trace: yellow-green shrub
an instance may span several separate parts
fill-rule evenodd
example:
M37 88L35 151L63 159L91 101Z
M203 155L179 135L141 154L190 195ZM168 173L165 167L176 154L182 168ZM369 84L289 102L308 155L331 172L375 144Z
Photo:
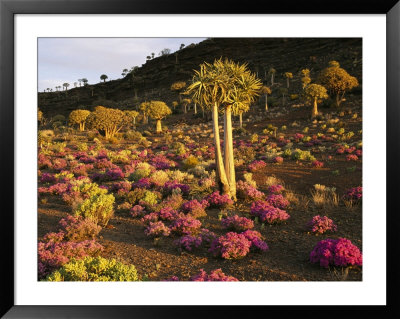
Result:
M79 216L83 216L84 218L88 218L101 225L106 226L108 222L113 215L114 211L113 205L115 201L115 197L111 194L97 194L86 199L79 203L74 211L74 215Z

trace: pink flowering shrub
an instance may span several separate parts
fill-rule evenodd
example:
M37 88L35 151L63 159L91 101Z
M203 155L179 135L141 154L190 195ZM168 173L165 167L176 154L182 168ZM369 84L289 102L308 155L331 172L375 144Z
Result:
M343 197L346 200L356 200L356 201L361 199L362 197L362 188L363 187L359 186L357 187L356 187L348 189Z
M136 218L137 217L143 217L145 213L145 207L139 205L135 205L130 209L130 213L132 217Z
M170 207L164 207L158 212L157 213L159 220L166 221L173 221L179 218L179 217L183 217L182 214L178 213L177 211Z
M228 194L222 195L220 195L219 191L216 191L206 197L205 199L207 200L210 205L210 207L221 208L225 208L228 206L233 204L233 202L230 198Z
M148 214L141 218L141 223L142 221L145 225L149 225L152 221L153 223L159 221L159 217L158 213L154 212L152 212Z
M245 236L251 243L251 248L253 248L264 252L265 251L269 250L269 248L266 242L262 240L262 235L257 231L251 230L247 230L241 233L241 234Z
M272 185L268 187L267 191L270 193L274 194L278 194L282 193L285 189L282 185L278 184L274 185Z
M208 247L210 247L213 241L217 239L218 236L213 232L208 229L204 228L202 228L199 233L199 235L202 241L203 246Z
M185 184L181 184L176 181L167 181L164 185L164 189L167 193L171 193L173 189L180 189L181 193L185 195L189 194L190 189L189 185Z
M161 221L157 221L155 222L150 222L149 224L144 231L147 236L154 237L166 236L166 237L170 235L170 229Z
M221 220L221 223L223 227L230 230L243 231L254 228L254 223L252 220L245 217L240 217L237 215L233 215L235 216L230 216Z
M354 154L348 154L350 155L346 155L346 161L356 161L358 160L358 156Z
M44 173L41 175L40 182L43 183L53 183L57 181L56 177L53 174L49 173Z
M280 209L285 209L288 205L289 207L289 201L280 194L272 194L267 196L266 201L275 207L279 208Z
M41 153L39 153L38 156L38 167L39 169L52 168L52 164L51 161L49 157Z
M79 259L97 254L103 250L103 246L99 244L94 240L87 240L80 242L64 241L65 232L60 232L58 233L49 233L45 236L43 241L38 243L38 270L39 278L43 278L56 269L69 262L72 258Z
M265 166L266 168L266 163L264 161L260 160L256 160L254 161L248 165L248 169L253 172L257 171L264 168Z
M333 221L326 216L321 217L320 215L316 215L318 216L314 216L307 224L307 227L311 232L316 233L322 234L328 231L330 231L334 232L337 230L337 226L333 223Z
M52 163L52 167L55 171L56 170L60 171L67 167L67 161L65 159L59 158L55 158Z
M322 168L324 165L324 163L320 161L316 160L312 162L312 166L316 168Z
M273 160L273 162L278 164L282 164L284 160L283 157L279 156L276 156Z
M214 256L220 256L225 259L236 259L244 257L248 254L250 249L251 243L244 235L233 232L228 232L227 234L219 237L214 241L213 241L209 250Z
M237 191L237 196L244 199L249 200L259 200L264 198L265 196L266 195L262 192L258 190L253 186L248 183L241 180L239 180L236 185Z
M287 211L282 210L271 205L269 202L265 201L257 201L253 203L252 204L250 210L251 215L259 218L261 222L266 222L270 224L283 222L290 218L290 215L285 212Z
M207 214L205 210L205 208L209 206L209 205L208 201L204 200L200 202L195 199L186 202L182 204L181 208L184 213L194 218L199 218L207 216Z
M182 235L188 235L193 233L197 231L201 226L201 222L198 220L190 216L182 216L174 221L170 227L171 231L177 234Z
M196 275L192 276L190 280L193 281L239 281L238 279L232 276L229 276L225 275L221 269L216 269L211 271L209 275L202 269L200 269L200 272Z
M39 187L38 189L38 193L41 194L61 195L62 195L69 190L69 185L65 183L58 183L47 187Z
M198 248L200 247L202 243L202 239L201 237L189 235L186 235L174 241L174 244L182 249L189 251L191 251L196 248Z
M345 238L340 238L338 239L326 239L319 242L315 246L310 254L310 263L319 263L323 267L328 268L329 265L345 267L351 265L362 266L362 254L357 246L351 243L351 241Z

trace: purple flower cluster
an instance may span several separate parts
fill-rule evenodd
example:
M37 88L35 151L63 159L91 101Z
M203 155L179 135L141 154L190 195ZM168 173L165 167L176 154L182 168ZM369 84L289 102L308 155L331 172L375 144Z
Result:
M140 217L144 216L145 212L145 207L139 205L135 205L130 209L130 213L132 217L137 218L135 217Z
M120 180L124 178L124 174L121 168L117 167L117 168L108 169L105 174L106 179L110 181Z
M202 228L199 233L199 235L202 241L203 246L210 247L213 241L217 239L217 235L213 232L208 229L204 228Z
M197 236L187 235L186 235L174 241L174 244L182 249L189 251L192 251L193 249L198 248L201 246L202 242L202 238Z
M284 186L283 186L279 184L275 184L277 185L272 185L268 187L267 191L272 194L278 194L282 193L285 189Z
M349 200L360 200L362 197L362 188L363 187L360 186L356 187L348 189L343 197L344 199Z
M251 246L251 243L244 235L233 232L228 232L227 234L219 237L213 241L209 250L214 256L220 256L225 259L235 259L244 257L248 254Z
M332 231L333 232L337 230L337 226L335 225L333 221L326 216L320 217L322 216L318 215L312 218L307 224L308 229L312 232L322 234L328 231Z
M198 218L207 216L205 209L205 208L209 206L209 205L208 201L204 200L200 202L195 199L191 200L184 203L183 204L181 208L183 212L195 218Z
M163 207L157 214L160 220L165 221L173 221L179 218L183 214L178 213L177 211L170 207Z
M237 190L237 194L239 198L247 199L252 200L259 200L264 198L265 194L262 192L258 190L253 186L246 182L239 180L236 185Z
M329 265L345 267L349 265L355 265L362 266L362 254L357 246L351 243L351 241L345 238L340 238L338 239L326 239L319 242L313 249L310 255L310 263L319 263L323 267L328 268Z
M256 160L254 161L248 165L248 169L253 172L258 171L256 170L264 169L262 168L266 167L266 163L264 161L260 160Z
M41 175L40 182L43 183L52 183L56 182L57 179L56 178L53 174L49 173L44 173Z
M146 235L151 237L168 236L170 235L170 229L161 221L158 221L154 222L150 222L149 224L144 231Z
M168 159L166 156L162 155L156 155L158 156L154 156L151 160L151 164L158 170L162 170L171 168L176 166L176 163L173 161Z
M183 184L181 184L176 181L167 181L164 185L164 189L168 191L166 192L170 192L174 189L180 189L182 193L187 195L189 193L190 189L189 185Z
M253 247L264 252L265 251L269 250L269 248L266 242L263 241L262 238L261 234L257 231L251 230L247 230L241 233L241 234L245 236L251 243L251 248Z
M254 223L252 220L245 217L240 217L237 215L233 215L235 216L230 216L221 220L221 223L223 227L227 229L239 231L243 231L254 228Z
M174 221L170 227L172 232L179 234L189 235L190 234L197 231L201 226L201 222L198 220L190 216L183 216L179 218L178 218Z
M138 182L132 183L132 188L137 188L150 189L152 187L152 183L149 178L142 178L137 181Z
M266 201L275 207L280 208L278 209L283 209L287 208L288 205L289 207L289 202L283 195L279 194L270 194L272 195L268 195Z
M212 271L211 271L209 275L202 269L200 269L200 272L196 275L192 276L190 280L193 281L231 281L229 282L235 281L239 281L238 279L232 276L229 276L225 275L221 269L216 269Z
M233 204L233 202L229 196L228 194L220 195L219 191L216 191L209 195L205 198L210 205L211 207L220 208L224 208L228 206Z
M252 215L259 218L262 222L266 222L270 224L277 223L285 221L290 218L290 215L285 212L287 211L282 210L271 205L269 202L265 201L257 201L253 203L252 202L250 213Z
M132 187L132 185L130 182L126 181L121 181L119 182L113 183L110 190L113 192L118 192L123 191L121 192L126 193L130 191Z

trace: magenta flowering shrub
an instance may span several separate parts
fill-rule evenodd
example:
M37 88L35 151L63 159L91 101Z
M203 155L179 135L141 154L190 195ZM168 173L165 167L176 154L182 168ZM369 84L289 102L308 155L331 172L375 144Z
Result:
M346 161L356 161L358 160L358 156L354 154L348 154L350 155L346 155Z
M96 169L110 169L116 166L114 164L106 158L100 158L95 161L94 164L93 164Z
M38 156L38 168L40 169L51 168L52 166L52 164L50 158L45 155L41 153L39 153Z
M52 163L52 167L55 171L56 170L60 171L67 167L67 161L65 159L59 158L55 158Z
M157 214L160 220L165 221L173 221L179 218L179 217L183 217L182 214L178 213L177 211L170 207L163 207Z
M180 189L182 193L182 194L186 195L189 194L190 189L189 185L183 184L181 184L176 181L167 181L164 185L164 189L165 189L167 193L171 193L173 189Z
M233 202L230 198L228 194L222 195L220 195L219 191L216 191L206 197L205 199L210 205L210 207L221 208L225 208L228 206L233 204Z
M194 218L199 218L207 216L207 214L205 210L205 208L209 206L209 205L208 201L204 200L203 199L200 203L198 200L194 199L186 202L182 204L181 208L184 213Z
M266 163L264 161L260 160L256 160L254 161L248 165L248 169L252 172L254 172L258 170L263 169L265 166L266 168Z
M155 237L166 236L166 237L170 235L170 229L161 221L158 221L154 222L150 222L149 224L144 231L147 236L151 237Z
M326 239L319 242L315 246L310 254L310 263L319 263L323 267L328 268L329 265L345 267L351 265L362 266L362 254L357 246L351 243L351 241L345 238L340 238L338 239Z
M362 155L362 151L363 150L359 149L355 151L355 155L359 157L363 156Z
M320 161L316 160L312 162L312 167L318 168L322 168L324 165L324 163Z
M135 205L130 209L130 213L132 217L136 218L137 217L143 217L145 213L145 207L139 205Z
M193 281L228 281L232 282L233 281L239 281L238 279L232 276L229 276L225 275L221 269L216 269L211 271L209 275L202 269L200 269L200 272L196 275L192 276L190 280Z
M83 258L87 256L92 256L97 254L103 250L103 246L99 244L94 240L86 240L81 242L63 241L65 238L65 232L60 232L58 233L49 233L45 236L43 241L38 243L38 270L39 278L43 278L56 269L69 262L72 258L79 259Z
M121 168L117 167L115 168L113 168L106 170L105 176L106 180L111 181L119 180L124 179L124 174Z
M278 209L283 209L287 208L288 205L289 207L289 202L283 195L279 194L272 194L267 196L266 201L275 207L280 208Z
M202 238L198 236L186 235L174 241L174 244L180 248L188 251L192 251L193 249L198 248L201 246L202 242Z
M273 160L273 162L278 164L282 164L284 160L283 157L279 156L276 156Z
M251 215L259 218L261 222L266 222L270 224L283 222L290 218L290 215L285 212L287 211L282 210L271 205L269 202L265 201L257 201L253 203L252 203L251 207L250 212Z
M41 175L40 182L43 183L53 183L57 181L56 177L53 174L49 173L44 173Z
M64 183L58 183L47 187L39 187L38 190L39 194L45 194L58 195L62 195L69 190L70 186L68 184Z
M295 133L294 137L293 137L295 142L299 142L304 138L304 134L299 133Z
M268 250L269 250L269 248L266 242L262 240L262 235L257 231L251 230L247 230L241 233L241 234L245 236L251 243L251 248L254 248L264 252Z
M121 182L116 182L111 185L110 191L115 192L123 193L127 193L132 189L132 185L130 182L126 181L119 181Z
M363 187L359 186L357 187L356 187L348 189L343 197L346 200L355 200L357 201L361 199L362 197L362 188Z
M218 236L213 232L208 229L204 228L202 228L199 233L199 235L202 241L203 246L208 247L210 247L213 241L217 239Z
M152 187L152 183L149 178L141 178L136 182L132 183L132 188L137 188L150 189Z
M248 254L250 249L251 243L244 235L233 232L228 232L227 234L219 237L213 241L209 250L214 256L220 256L225 259L236 259L244 257Z
M142 221L145 225L149 225L152 221L153 223L159 221L159 217L158 213L154 212L152 212L148 214L141 218L141 223Z
M174 221L170 227L171 231L177 234L182 235L188 235L193 233L200 229L202 225L200 221L190 216L182 216Z
M101 230L101 226L98 225L90 219L86 219L81 216L76 217L71 215L67 215L67 217L60 220L59 223L61 227L61 231L64 232L64 238L71 241L80 241L88 239L94 239L98 235Z
M267 191L270 193L275 194L279 194L283 192L285 190L284 186L283 186L279 184L275 184L277 185L272 185L268 187Z
M88 164L95 163L96 161L97 160L93 157L91 156L87 156L86 154L84 155L80 157L79 156L79 160L83 163Z
M155 155L151 160L151 164L158 170L162 170L171 168L176 167L176 162L173 161L167 158L166 156L162 155Z
M262 192L258 190L253 186L248 183L241 180L239 180L236 185L237 191L237 196L244 199L249 200L259 200L264 198L265 196L266 195Z
M226 229L238 231L243 231L254 228L254 223L252 220L245 217L240 217L237 215L233 215L235 216L230 216L226 218L223 218L221 221L222 226Z
M89 171L94 169L94 166L91 164L78 164L72 168L71 171L75 176L87 176Z
M337 230L337 226L335 225L333 221L326 216L321 217L320 215L316 215L318 216L314 216L307 224L307 227L311 232L316 233L322 234L328 231L330 231L334 232Z

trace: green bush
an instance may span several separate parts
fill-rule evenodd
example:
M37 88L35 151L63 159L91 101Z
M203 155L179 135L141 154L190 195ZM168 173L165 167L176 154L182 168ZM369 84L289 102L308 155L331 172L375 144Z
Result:
M80 260L73 259L62 267L46 277L45 281L123 281L138 281L138 276L137 271L134 265L126 265L113 259L107 259L100 257L87 257Z
M111 194L96 194L80 202L74 211L74 215L79 216L90 219L97 223L103 225L101 226L106 226L108 222L113 215L114 212L113 205L115 201L115 197Z
M148 177L151 173L151 170L148 168L141 168L137 169L127 178L131 181L135 181L135 182L141 179L142 178Z
M186 169L188 169L196 167L198 164L199 166L199 161L196 156L191 155L190 156L186 158L183 162L185 170Z

